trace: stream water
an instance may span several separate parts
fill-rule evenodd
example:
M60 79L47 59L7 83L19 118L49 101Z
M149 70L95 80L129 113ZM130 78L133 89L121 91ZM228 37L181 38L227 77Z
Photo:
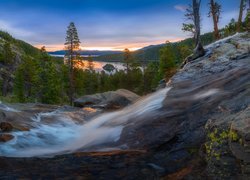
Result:
M143 98L130 106L120 111L102 114L83 124L75 123L74 117L70 116L59 110L47 113L34 114L34 116L30 118L30 122L34 128L30 129L30 131L13 131L11 134L16 137L8 142L0 145L0 156L15 157L26 157L49 156L74 152L80 149L82 150L105 143L115 142L119 140L123 129L130 119L135 119L142 116L149 117L154 116L157 110L162 107L162 101L165 99L166 95L170 88L166 88ZM17 112L19 111L2 104L1 103L0 109L7 111L12 111ZM46 119L53 119L52 123L47 123Z

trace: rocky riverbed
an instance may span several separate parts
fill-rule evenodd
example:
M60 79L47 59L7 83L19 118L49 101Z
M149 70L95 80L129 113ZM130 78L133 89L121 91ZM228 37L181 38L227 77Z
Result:
M81 138L73 137L69 141L75 141L74 146L80 148L72 148L64 152L47 154L43 156L35 155L31 157L13 157L14 153L8 157L4 156L6 152L3 147L12 142L1 143L0 172L1 179L18 179L22 178L43 179L53 179L57 178L76 179L182 179L232 179L249 178L249 160L250 154L249 150L250 118L249 114L250 102L250 34L239 34L223 40L206 47L207 52L205 56L186 64L183 69L179 70L167 85L166 89L161 90L152 95L137 101L132 105L116 112L101 114L97 112L87 112L88 109L64 109L60 107L51 107L43 105L37 109L38 113L46 113L53 112L59 109L63 117L67 116L76 124L81 126ZM36 107L22 106L12 106L13 110L1 108L1 122L10 122L14 126L18 126L15 131L21 131L20 127L30 131L36 126L28 121L34 114ZM47 125L53 124L57 119L52 115L45 116L41 120ZM86 144L87 139L96 137ZM89 127L97 131L87 131ZM23 149L19 144L18 149ZM63 135L59 133L59 137Z

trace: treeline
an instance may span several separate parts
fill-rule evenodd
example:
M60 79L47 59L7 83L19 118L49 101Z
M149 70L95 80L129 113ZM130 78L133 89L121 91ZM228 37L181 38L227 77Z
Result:
M185 58L192 53L192 49L194 48L194 43L192 38L190 38L173 44L168 42L159 50L160 61L148 62L144 62L134 58L133 53L128 51L127 55L123 54L123 59L125 70L117 70L110 74L104 72L98 72L94 71L91 60L89 60L89 64L87 69L74 68L74 92L73 99L80 97L80 96L125 88L141 95L151 92L157 87L159 81L164 78L169 79L176 71ZM66 104L70 102L69 98L70 90L69 67L60 59L56 59L48 55L43 47L35 56L22 55L20 63L15 70L13 75L8 75L13 77L13 90L8 91L5 87L9 80L5 79L0 83L2 96L10 96L12 102L39 102L49 104ZM6 41L3 47L4 51L0 55L0 63L6 67L12 68L15 60L15 52L11 49L11 44ZM233 20L225 28L225 30L221 30L221 32L227 32L224 36L230 35L236 32L236 24ZM208 44L214 41L213 33L208 33L201 36L202 44Z
M60 61L53 60L43 49L41 55L38 59L33 59L29 57L23 57L22 61L15 73L14 92L13 101L22 102L39 102L49 104L62 104L69 103L70 88L69 72L68 66ZM124 88L135 92L139 94L146 94L152 91L157 85L159 78L157 78L158 70L158 65L151 63L144 67L144 71L139 65L131 64L129 62L129 73L124 70L120 70L110 74L104 72L95 72L90 64L87 69L74 68L74 95L73 99L83 95L91 94ZM154 79L151 77L157 77Z
M0 96L5 100L9 102L19 102L23 103L32 102L39 102L49 104L69 104L70 87L69 70L68 65L64 63L62 59L55 58L48 55L44 47L40 51L32 46L17 40L7 33L2 31L1 35L2 39L0 43ZM153 91L156 87L160 78L158 75L159 63L142 64L130 59L128 63L128 69L124 70L116 70L111 73L99 72L94 71L93 62L89 61L87 69L74 68L74 92L73 99L77 98L83 95L91 94L124 88L135 92L142 95Z
M16 51L17 51L21 54L24 54L28 56L38 56L40 52L39 53L39 49L35 48L31 45L21 40L16 39L13 37L7 32L2 31L0 30L0 45L1 43L5 44L3 43L8 43L17 48ZM1 41L1 39L2 39L4 40Z
M219 39L227 37L236 33L237 32L241 32L246 30L250 31L250 5L246 16L243 20L243 12L246 8L247 4L246 0L241 0L240 3L239 16L238 21L232 18L228 25L223 28L219 29L219 21L221 17L222 6L218 2L214 0L210 0L209 4L209 10L208 17L212 17L214 24L214 31L200 36L200 14L199 9L202 1L192 0L192 4L187 8L185 16L188 22L189 23L183 23L183 28L181 29L185 32L189 32L194 38L189 38L180 42L174 43L167 42L164 48L160 49L160 64L159 68L160 76L168 79L175 73L177 68L183 63L184 57L186 62L191 61L195 59L204 55L205 51L203 48L204 45L207 45ZM190 56L186 58L189 54Z
M250 27L249 21L250 12L244 22L242 20L241 14L237 23L233 18L226 27L219 29L215 28L214 32L205 34L200 36L199 15L199 9L201 1L193 0L193 6L188 10L189 24L184 24L183 30L191 32L194 37L175 43L166 42L166 44L142 49L135 52L131 52L126 48L123 54L119 54L111 57L119 57L124 64L126 70L118 70L110 74L94 71L93 63L91 58L88 59L89 62L86 70L78 67L76 63L81 63L81 59L78 53L80 45L80 41L74 23L70 23L67 33L65 48L67 53L65 57L66 63L59 59L55 59L48 55L44 47L40 51L27 43L15 39L7 33L0 31L0 74L1 76L0 81L1 95L5 97L11 97L11 102L39 102L49 104L72 104L72 101L80 96L124 88L139 94L146 94L154 90L157 86L159 81L162 79L168 80L176 71L180 66L186 57L188 56L194 59L204 55L204 51L203 46L211 43L219 38L223 38ZM215 1L211 1L210 15L216 17L214 22L218 24L218 18L220 14L221 7ZM196 56L197 51L202 50L203 52ZM159 61L153 59L159 56ZM191 22L195 19L199 20L196 22Z
M166 46L163 44L160 45L152 46L145 49L135 50L137 51L131 52L131 53L134 59L136 59L139 61L155 62L159 62L160 58L160 50L164 48ZM222 38L227 37L237 32L237 21L233 18L228 25L227 25L223 28L219 29L220 37ZM94 60L101 61L121 62L122 62L124 58L123 53L117 54L102 55L97 57L93 57ZM213 32L209 32L202 35L201 36L201 40L202 44L206 45L211 43L215 41L214 35ZM188 38L184 40L173 44L180 44L185 46L185 45L189 46L192 51L194 47L194 42L193 38ZM247 24L245 20L242 25L242 30L243 28L245 29Z

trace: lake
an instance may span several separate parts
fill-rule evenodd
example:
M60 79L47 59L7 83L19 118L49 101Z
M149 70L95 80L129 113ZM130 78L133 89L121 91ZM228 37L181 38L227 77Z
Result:
M100 61L93 61L94 70L98 72L99 72L103 71L108 72L104 70L103 67L108 64L112 64L115 68L117 70L125 70L125 67L123 63L118 62L114 62ZM81 64L78 64L78 68L85 69L89 68L88 67L88 62L87 60L83 60L82 62L81 60ZM57 57L62 57L63 59L64 55L59 55L49 54L52 56ZM80 56L83 57L90 57L88 56ZM95 57L97 56L93 56L91 57Z

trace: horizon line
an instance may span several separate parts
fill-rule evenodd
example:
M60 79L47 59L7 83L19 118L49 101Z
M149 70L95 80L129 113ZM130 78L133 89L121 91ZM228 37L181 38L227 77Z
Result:
M136 51L143 48L150 46L161 45L161 44L165 44L168 40L164 40L166 41L160 41L153 43L140 43L143 45L137 46L129 45L117 46L111 47L113 46L91 46L83 47L85 46L80 46L80 50L83 51L125 51L123 50L127 48L128 49L132 52L132 51ZM49 52L61 51L65 50L64 45L57 45L59 44L51 45L42 45L38 44L40 45L35 45L33 46L39 49L44 46L45 46L46 50ZM175 39L169 40L169 42L173 43L182 41L183 40L187 38L177 38Z

